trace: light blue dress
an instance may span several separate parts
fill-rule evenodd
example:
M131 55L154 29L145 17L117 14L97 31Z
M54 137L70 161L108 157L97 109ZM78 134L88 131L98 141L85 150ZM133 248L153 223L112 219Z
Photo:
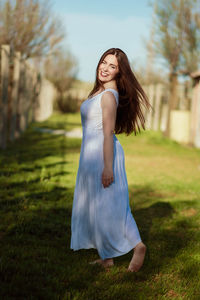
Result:
M111 89L107 89L97 95L84 101L81 106L81 118L83 134L79 163L73 200L71 228L71 243L70 248L74 250L94 248L97 249L99 256L103 259L120 256L127 253L139 243L141 239L136 223L132 215L129 204L128 184L126 175L123 149L115 134L113 134L114 152L113 162L114 182L108 187L104 188L101 180L104 165L103 150L103 143L104 139L102 123L102 119L101 96L107 91L111 91L114 95L118 106L118 91Z

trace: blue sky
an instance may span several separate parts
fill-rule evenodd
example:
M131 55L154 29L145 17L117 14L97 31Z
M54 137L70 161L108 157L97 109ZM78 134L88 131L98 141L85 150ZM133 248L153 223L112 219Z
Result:
M79 67L78 78L87 81L94 81L96 66L100 57L108 48L115 47L120 48L127 53L130 61L134 61L140 64L145 64L146 60L146 53L144 41L149 35L151 25L152 9L149 5L149 0L126 0L95 1L89 0L56 0L53 4L52 8L63 24L67 34L65 43L65 47L70 49L77 59Z

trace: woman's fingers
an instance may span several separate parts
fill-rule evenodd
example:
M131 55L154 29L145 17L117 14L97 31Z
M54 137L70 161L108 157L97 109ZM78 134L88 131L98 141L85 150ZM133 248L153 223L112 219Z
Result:
M102 179L102 183L104 187L108 187L114 180L114 178L112 177L103 177Z
M113 180L113 178L103 178L103 182L112 182Z
M113 180L114 177L113 176L107 177L102 175L102 179L107 180Z
M108 187L114 180L114 177L113 170L109 168L104 168L104 169L102 173L102 183L104 187Z

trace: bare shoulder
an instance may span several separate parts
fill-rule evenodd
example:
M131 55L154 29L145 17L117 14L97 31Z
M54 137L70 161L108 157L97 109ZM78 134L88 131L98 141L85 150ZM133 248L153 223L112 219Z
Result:
M103 93L101 101L101 105L103 109L105 107L109 108L110 107L112 109L116 108L117 106L116 100L114 94L110 91L105 91L107 92Z

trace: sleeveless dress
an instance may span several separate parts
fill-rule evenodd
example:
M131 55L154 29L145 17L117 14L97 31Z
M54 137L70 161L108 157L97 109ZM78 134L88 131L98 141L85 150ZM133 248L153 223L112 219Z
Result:
M101 259L116 257L127 253L137 245L141 240L137 225L132 215L129 203L129 199L128 186L125 168L124 153L123 149L117 137L113 134L114 153L113 158L113 166L114 180L109 187L104 188L101 179L104 165L103 150L103 143L104 139L103 130L102 119L101 96L107 91L111 91L114 95L118 106L118 91L111 89L107 89L97 95L84 101L80 106L83 136L82 140L79 164L74 192L73 201L71 225L71 239L70 248L74 250L96 248Z

